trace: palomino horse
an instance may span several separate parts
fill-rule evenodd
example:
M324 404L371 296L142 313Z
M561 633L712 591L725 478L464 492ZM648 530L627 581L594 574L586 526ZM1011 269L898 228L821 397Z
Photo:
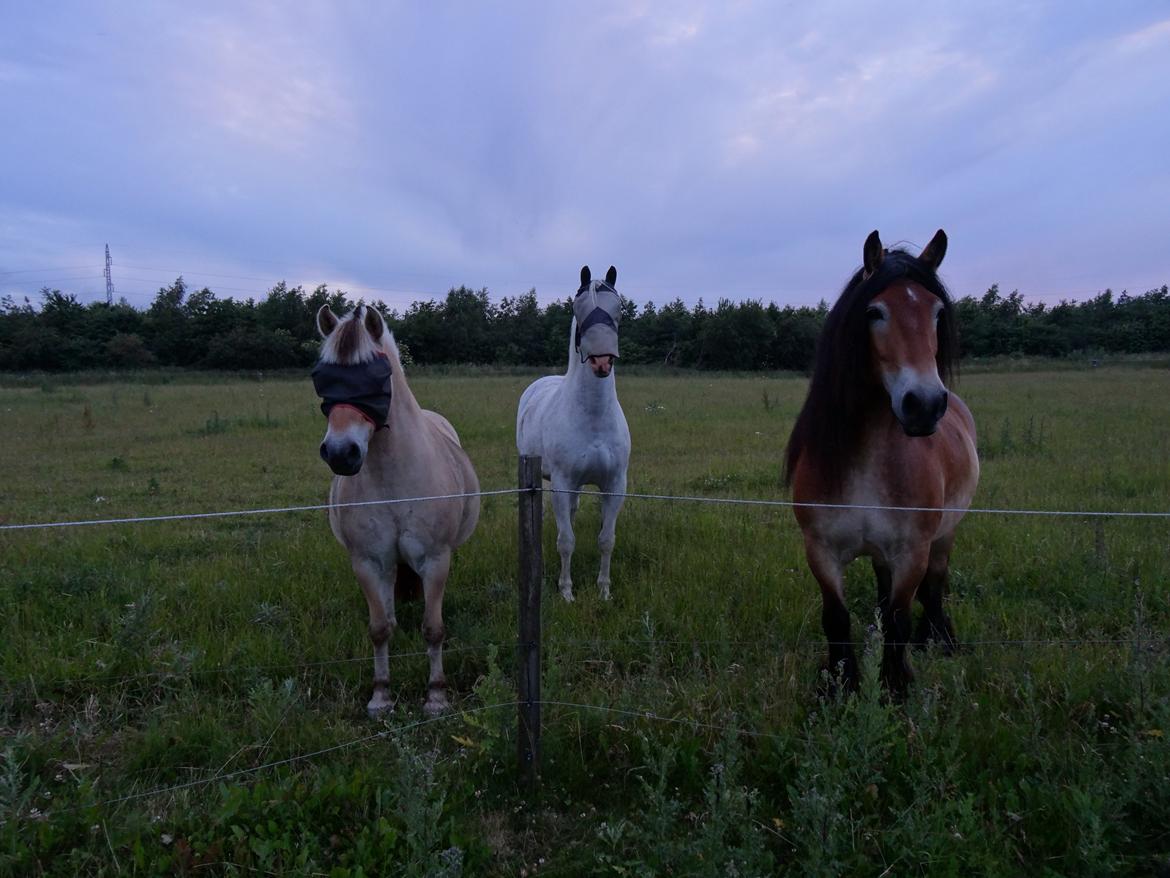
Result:
M480 491L476 474L451 424L444 417L420 407L407 384L396 342L377 311L362 305L342 319L324 305L317 313L317 325L324 340L313 380L329 425L319 452L335 474L330 491L330 504L470 494ZM425 711L432 716L449 707L442 665L443 624L442 602L453 550L470 538L479 518L479 496L461 496L448 499L330 508L329 519L334 536L347 552L369 607L369 632L374 648L374 690L367 709L372 718L393 708L389 694L388 644L396 628L395 597L416 594L420 582L425 603L422 631L431 665Z
M823 602L822 622L829 645L829 673L842 673L846 687L855 688L858 678L843 587L844 566L862 554L872 557L885 640L881 678L892 693L902 693L913 676L905 649L911 637L911 609L915 595L925 608L914 641L938 640L948 653L956 647L954 628L943 607L955 530L976 490L979 473L974 420L965 404L945 387L957 349L952 302L936 273L946 251L947 238L941 229L916 259L903 249L884 250L875 230L863 247L864 267L851 278L826 319L807 396L788 443L785 473L796 503L842 504L858 508L795 507L795 514L803 534L808 565L821 587ZM914 507L915 511L873 508Z
M631 441L628 426L617 397L615 376L611 376L618 353L617 327L621 316L621 300L615 289L616 269L611 265L604 281L593 281L587 265L581 269L581 284L574 302L574 315L569 334L569 364L565 376L545 376L529 386L520 399L517 416L517 447L522 455L541 455L544 478L549 479L554 492L576 492L585 484L596 484L601 490L600 570L597 581L602 599L609 599L611 581L610 569L615 540L616 522L626 488ZM573 524L579 501L578 493L552 493L552 503L558 527L558 549L561 560L559 587L564 600L572 601L571 558L575 545Z

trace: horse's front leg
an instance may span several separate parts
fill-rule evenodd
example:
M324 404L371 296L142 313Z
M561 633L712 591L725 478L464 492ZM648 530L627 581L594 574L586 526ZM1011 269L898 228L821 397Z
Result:
M374 670L373 693L367 705L368 716L377 718L393 709L393 703L389 696L388 644L397 626L395 614L394 590L397 571L396 565L386 566L368 558L351 558L351 565L366 598L369 612L369 635L374 647Z
M928 546L924 545L895 559L889 564L891 584L888 599L881 601L882 621L885 639L882 667L882 680L889 692L896 697L903 696L914 675L909 662L908 648L910 644L912 628L911 620L912 606L917 589L927 570L929 555Z
M624 500L626 489L626 477L624 473L604 487L601 499L601 527L599 535L600 568L597 582L602 600L610 599L611 576L610 572L612 555L616 541L616 521Z
M944 654L951 655L959 648L954 627L943 605L948 588L950 554L954 541L954 531L932 543L926 573L918 589L917 596L924 609L915 634L915 644L922 647L932 640L939 642Z
M561 594L565 600L570 602L574 600L572 589L571 570L571 559L575 546L575 537L573 529L573 513L578 494L565 492L578 488L566 481L553 480L552 506L558 529L557 547L561 562L561 568L558 584Z
M813 539L805 536L806 559L809 567L821 588L822 596L822 625L828 644L828 694L836 690L838 675L842 685L848 692L856 690L859 680L858 667L850 633L850 618L844 595L844 565L836 553Z
M442 662L442 650L445 633L442 616L442 603L452 555L448 551L439 555L427 558L419 572L423 583L425 605L422 632L430 664L427 697L424 706L424 712L429 716L438 715L449 708Z

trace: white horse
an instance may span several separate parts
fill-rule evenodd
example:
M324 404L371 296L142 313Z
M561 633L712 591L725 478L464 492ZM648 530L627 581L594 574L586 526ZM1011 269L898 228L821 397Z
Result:
M342 319L324 305L316 316L323 342L320 360L313 372L314 385L328 420L328 429L319 452L335 474L330 491L330 504L478 493L477 477L452 425L437 413L422 409L408 387L395 341L377 310L361 306ZM424 712L435 715L449 707L442 665L443 624L442 602L453 550L469 538L478 521L480 503L478 495L439 500L330 508L329 521L336 539L345 549L368 604L370 636L374 647L374 689L366 710L373 718L393 708L389 694L388 644L396 628L395 597L415 597L420 583L425 602L422 632L431 666Z
M574 302L574 317L570 331L568 370L564 376L546 376L530 385L520 399L517 416L517 448L522 455L541 455L543 475L555 491L577 491L588 483L601 489L600 570L597 581L602 599L610 599L610 565L615 542L616 522L626 488L631 441L627 422L618 400L613 369L618 353L617 327L621 316L621 300L615 289L616 269L610 266L604 282L592 281L587 265L581 269L581 285ZM575 545L573 525L580 495L573 493L552 493L552 503L558 527L557 545L561 560L559 587L564 600L572 601L571 558Z

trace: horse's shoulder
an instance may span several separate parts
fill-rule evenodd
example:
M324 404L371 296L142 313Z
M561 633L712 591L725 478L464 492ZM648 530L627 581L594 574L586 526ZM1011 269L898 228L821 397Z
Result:
M457 446L462 447L457 432L449 420L439 413L430 410L422 409L423 416L429 424L432 431L438 434L438 436L453 443Z
M553 394L561 386L565 376L557 375L550 375L538 379L530 384L522 394L519 406L522 410L529 405L538 403Z
M963 400L955 393L951 391L948 406L948 410L953 409L962 424L974 439L976 428L974 418L969 408Z

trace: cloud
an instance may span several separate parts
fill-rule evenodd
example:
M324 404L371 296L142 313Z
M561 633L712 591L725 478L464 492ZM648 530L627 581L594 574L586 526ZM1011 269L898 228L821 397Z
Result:
M305 282L336 277L354 286L429 294L461 282L509 295L535 285L544 300L567 294L582 262L615 262L634 298L750 296L805 302L832 295L858 259L860 240L876 225L886 238L924 241L941 224L952 234L946 272L962 292L992 281L1037 288L1049 277L1084 288L1170 275L1170 257L1155 243L1169 228L1167 210L1148 195L1166 191L1161 148L1168 134L1170 21L1156 4L1070 13L1057 4L923 7L905 2L876 7L616 3L442 8L405 5L263 2L122 10L79 7L68 17L37 7L20 8L0 39L0 109L18 134L0 142L4 167L17 169L0 194L0 217L62 217L63 226L36 219L0 244L0 270L26 265L31 254L64 266L79 252L133 253L138 263Z

